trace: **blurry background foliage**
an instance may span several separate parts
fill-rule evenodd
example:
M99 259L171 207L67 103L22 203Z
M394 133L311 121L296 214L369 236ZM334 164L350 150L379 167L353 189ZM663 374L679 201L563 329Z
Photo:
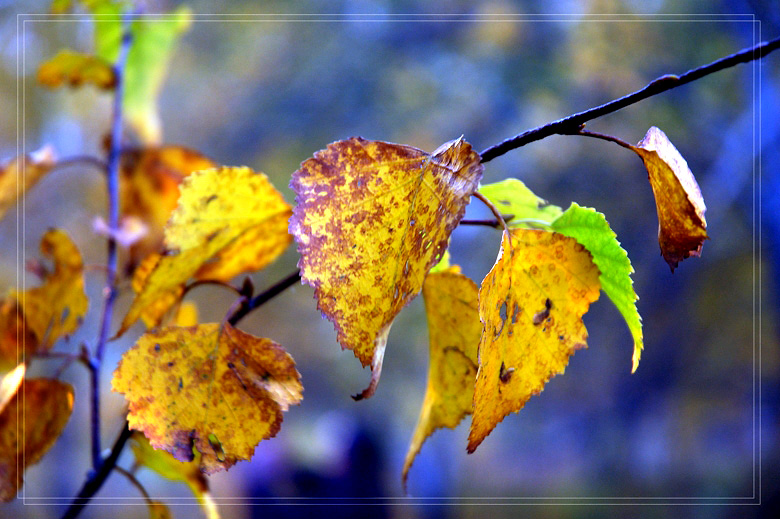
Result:
M646 348L637 374L630 376L632 340L618 313L604 297L586 316L590 349L576 353L566 371L518 414L507 417L474 455L466 456L467 420L456 431L439 431L425 444L410 474L409 492L420 497L749 497L754 495L754 463L763 455L763 507L679 507L673 512L678 518L705 510L708 517L750 517L777 508L780 455L780 363L777 322L780 239L780 60L773 54L764 61L727 70L590 123L587 128L637 142L651 124L662 128L687 160L706 199L710 237L700 259L687 260L672 276L659 254L654 203L643 166L633 154L610 143L575 137L552 137L510 153L486 165L484 183L514 176L555 204L567 207L571 199L604 212L636 267L635 286L645 326ZM521 131L623 95L664 73L679 73L758 42L758 25L742 16L663 17L664 13L755 14L765 39L780 34L780 13L772 0L706 2L612 0L529 2L487 1L340 1L214 2L187 1L194 13L386 13L566 14L558 18L452 22L420 21L308 22L195 20L177 48L160 99L163 142L195 148L223 165L247 165L266 173L290 202L294 199L287 185L298 164L330 142L355 135L413 145L429 151L462 134L479 150ZM349 352L341 352L331 325L319 316L309 286L296 286L245 319L240 327L279 342L295 357L305 388L303 404L287 413L279 437L260 443L253 460L210 478L215 496L330 496L355 497L400 496L400 469L423 396L428 357L424 311L419 299L402 312L390 334L382 381L374 398L356 404L349 396L366 386L369 376ZM110 115L110 95L93 89L47 91L34 82L38 64L64 47L91 52L91 24L64 21L25 23L22 80L24 103L20 119L27 151L51 143L61 157L101 153ZM105 263L105 242L91 231L93 217L105 212L104 182L94 170L74 167L49 175L25 197L23 248L28 258L36 257L39 238L50 225L67 229L89 264ZM62 377L76 386L76 408L62 438L42 462L26 472L26 496L70 498L80 487L89 462L87 375L75 365ZM16 145L16 13L47 13L48 1L0 3L0 156L11 159ZM501 234L486 228L462 227L452 235L452 260L479 283L495 260ZM109 391L110 371L141 328L111 345L104 373L104 444L110 445L123 420L123 398ZM0 222L0 280L5 288L17 283L15 217ZM470 517L483 514L478 507L399 507L371 509L373 517ZM96 269L86 278L93 312L66 349L95 340L103 275ZM199 288L188 297L199 302L202 321L220 321L233 299L221 289ZM301 516L314 512L310 507L221 507L223 517ZM266 287L296 268L297 254L293 245L277 263L253 277L256 287ZM142 472L139 476L154 497L189 496L187 488ZM523 512L559 517L597 516L604 507L524 507ZM87 508L83 517L142 517L147 513L141 500L138 507ZM25 508L19 500L2 507L3 516L56 517L60 507ZM138 495L123 477L114 474L97 498ZM180 2L151 2L147 12L171 12ZM652 517L660 507L632 507L631 515ZM617 19L587 14L650 14L637 19ZM491 516L513 516L518 508L492 507ZM473 203L466 217L488 217L480 203ZM172 507L179 518L199 513L194 507ZM757 418L763 421L763 452L757 451ZM369 509L354 507L338 511L346 516L363 516ZM55 365L37 362L32 376ZM120 463L128 467L133 457L128 448Z

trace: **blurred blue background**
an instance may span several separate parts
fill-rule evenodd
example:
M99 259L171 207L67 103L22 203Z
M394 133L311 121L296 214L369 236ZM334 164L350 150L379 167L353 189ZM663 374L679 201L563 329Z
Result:
M472 456L465 453L468 418L455 430L440 430L426 442L409 475L409 493L416 498L470 498L434 501L402 499L401 467L423 397L427 367L427 333L422 302L416 299L397 319L390 334L381 383L374 398L356 403L349 397L367 386L369 374L349 352L341 352L331 324L320 317L309 286L291 288L241 322L242 329L280 342L295 357L305 388L303 404L287 413L279 436L259 445L253 459L209 479L224 518L329 516L360 517L597 517L616 512L638 517L777 517L780 482L780 360L777 329L780 252L780 53L760 62L735 67L589 123L589 129L637 143L651 125L661 127L685 158L698 180L708 208L709 236L700 259L685 260L672 276L658 251L655 203L640 160L612 143L559 135L512 152L486 165L484 183L515 176L552 202L565 207L573 200L604 212L633 262L646 343L639 370L630 375L632 340L616 309L603 297L586 316L590 348L573 356L564 376L556 377L518 413L506 418ZM286 185L299 163L330 142L355 135L412 145L429 151L462 134L478 151L520 132L634 91L661 74L682 72L780 34L780 11L775 1L609 0L532 2L468 1L207 2L187 1L194 13L230 13L238 16L197 18L177 49L161 98L164 142L195 148L223 165L247 165L266 173L291 203L295 197ZM28 151L50 143L61 157L99 153L108 126L110 97L91 88L51 92L35 84L36 65L65 47L89 51L92 39L88 22L60 21L26 23L20 81L24 96L23 135ZM28 257L36 257L40 235L51 225L67 229L91 265L105 262L104 242L91 231L93 217L105 213L104 185L96 172L71 168L49 176L26 195L22 244ZM74 414L58 444L26 474L25 492L29 498L56 498L52 506L24 507L20 501L0 506L1 517L58 517L89 469L87 375L78 365L62 375L77 388ZM47 13L49 2L0 3L0 157L9 159L16 153L16 13ZM486 228L461 227L452 234L451 259L479 283L494 262L501 234ZM109 503L129 504L140 495L121 475L114 473L84 517L146 517L145 505L108 507ZM123 397L110 392L110 371L141 331L138 326L111 347L104 374L103 443L110 446L123 421ZM10 216L0 223L0 281L5 288L16 284L16 221ZM75 351L81 341L94 342L103 276L99 269L87 274L92 310L82 329L61 351ZM227 291L205 287L192 292L204 321L220 321L233 301ZM257 288L268 286L295 269L297 254L293 245L276 264L252 276ZM154 498L189 497L187 489L141 470L139 477ZM302 497L387 498L384 506L302 506ZM340 22L296 18L288 13L375 14ZM384 15L453 13L494 16L406 19ZM192 506L173 506L175 517L194 517L202 512ZM148 12L168 12L180 2L149 2ZM284 498L297 506L260 506L262 498ZM50 375L59 365L39 361L33 373ZM478 202L469 206L467 218L488 217ZM678 501L695 506L619 506L625 503L670 504ZM277 19L252 20L250 13L278 13ZM128 450L119 465L133 464ZM524 502L524 508L491 505ZM120 313L130 302L120 298Z

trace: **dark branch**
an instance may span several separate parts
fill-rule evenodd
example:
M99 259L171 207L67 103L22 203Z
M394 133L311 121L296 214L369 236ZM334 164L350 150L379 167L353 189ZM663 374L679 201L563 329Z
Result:
M464 219L459 222L459 225L487 226L494 228L502 228L502 225L500 221L496 219ZM515 215L510 214L502 215L504 221L507 222L511 221Z
M132 433L126 421L123 428L114 445L110 454L101 464L99 468L91 473L79 493L73 500L61 519L74 519L79 515L84 506L88 504L92 498L102 486L115 466L120 455Z
M597 107L580 112L525 132L486 149L480 153L481 162L485 163L512 150L556 134L576 134L585 122L614 112L648 98L699 79L705 76L736 65L742 63L746 63L763 57L780 47L780 37L768 42L764 42L752 47L689 71L679 76L667 75L658 78L651 82L643 88L630 94Z
M262 305L274 297L301 280L300 270L297 270L263 292L255 296L238 308L228 320L231 325L235 325L250 312Z

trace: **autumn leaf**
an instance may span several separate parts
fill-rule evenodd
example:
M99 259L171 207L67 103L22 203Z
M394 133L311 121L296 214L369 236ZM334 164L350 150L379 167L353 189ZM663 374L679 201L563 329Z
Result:
M22 382L26 371L26 364L21 363L4 375L0 381L0 414L4 410L8 403L13 399L16 394L18 389Z
M52 169L56 161L55 153L52 147L46 146L23 157L14 159L0 167L0 220L4 217L7 212L25 192L38 182L42 177Z
M181 199L165 231L165 240L168 246L182 249L169 251L166 255L152 255L144 260L134 273L133 287L137 294L123 321L117 336L121 335L140 317L148 327L159 325L164 314L178 301L188 280L192 278L226 281L241 273L263 268L278 257L291 241L286 224L291 212L290 207L262 173L255 173L250 168L225 167L197 172L188 177L181 187Z
M468 278L461 274L458 265L430 274L426 278L422 288L429 330L430 358L427 387L421 411L403 467L402 480L405 489L409 470L424 441L437 429L443 427L454 428L466 415L471 413L477 367L477 348L482 330L478 312L478 287Z
M24 319L24 325L35 338L35 350L48 350L59 338L72 333L79 327L88 309L88 300L84 289L83 262L77 247L64 231L55 229L49 231L42 237L40 247L43 255L52 259L54 264L54 272L47 273L41 285L23 292L12 291L12 297L20 306Z
M570 356L578 349L586 347L587 332L581 318L588 310L590 303L599 298L599 272L586 249L575 240L557 233L537 230L516 229L504 234L497 261L482 283L479 293L479 313L483 326L479 347L479 363L474 396L474 408L467 450L471 453L507 414L519 411L531 396L540 392L551 377L563 372Z
M333 143L304 162L293 175L290 186L296 193L297 206L290 221L290 230L298 244L302 280L314 288L319 310L334 323L342 348L351 349L364 366L371 365L372 373L370 385L356 399L370 397L374 392L378 382L390 327L399 311L418 294L428 270L439 261L447 247L449 236L461 219L482 174L479 156L462 138L447 143L430 155L416 148L355 137Z
M39 83L50 88L57 88L64 84L73 87L79 87L84 84L92 84L101 89L106 90L114 88L116 84L116 78L111 64L98 57L66 49L64 49L40 66L36 75Z
M59 437L69 419L73 404L73 388L68 384L52 379L25 379L20 389L0 414L0 501L11 501L22 486L22 474L27 467L38 462Z
M287 222L292 213L290 207L264 174L254 172L248 167L224 168L199 172L188 177L182 186L180 200L165 231L165 241L168 247L183 250L198 246L216 233L230 233L238 239L219 252L214 260L204 265L196 274L197 278L227 281L241 273L262 269L276 259L287 247L292 240L287 231Z
M129 49L124 72L124 83L123 108L126 118L143 142L147 144L158 144L162 136L162 131L157 102L177 41L191 24L191 11L185 7L180 7L162 19L143 16L134 17L130 29L132 37L132 44ZM96 55L109 63L116 62L119 52L122 35L122 4L112 2L97 2L89 8L94 17Z
M663 132L656 127L651 127L643 139L633 149L644 162L654 194L659 222L659 242L662 254L673 272L679 262L691 256L700 256L703 241L708 238L704 213L706 209L699 187L685 160Z
M550 223L560 216L563 212L559 206L554 205L539 197L526 187L524 183L517 179L509 178L498 182L481 186L478 191L491 201L503 215L512 215L511 219L507 222L510 228L520 227L525 228L537 228L541 225L544 226Z
M195 171L217 167L215 163L198 152L181 146L164 146L130 150L123 152L120 182L121 213L126 216L134 216L142 219L149 228L146 236L130 248L131 262L133 266L150 253L161 251L163 240L163 230L178 202L180 194L179 187L183 179Z
M17 364L36 351L38 347L37 338L31 329L26 325L21 307L15 299L11 298L0 301L0 373L14 368Z
M114 374L112 385L114 391L124 393L129 405L128 419L130 428L143 432L153 447L170 452L177 460L188 462L194 459L194 449L201 453L199 468L208 474L227 469L240 460L250 460L256 446L261 440L273 437L280 429L283 411L302 400L302 386L292 358L276 343L268 339L254 337L227 324L210 323L188 328L171 326L144 334L130 350L126 352Z
M552 223L552 230L575 239L592 255L593 262L600 271L599 280L602 289L614 304L625 320L634 341L634 348L632 362L632 374L637 369L643 347L642 321L636 305L638 298L634 289L631 275L634 271L628 256L610 227L604 215L591 208L582 207L573 202L566 212Z
M136 431L132 433L132 449L138 465L149 468L161 476L172 481L185 483L190 489L204 510L208 519L219 519L219 514L215 503L210 493L208 481L200 469L200 453L195 451L193 460L188 462L179 461L166 451L153 448L143 434Z

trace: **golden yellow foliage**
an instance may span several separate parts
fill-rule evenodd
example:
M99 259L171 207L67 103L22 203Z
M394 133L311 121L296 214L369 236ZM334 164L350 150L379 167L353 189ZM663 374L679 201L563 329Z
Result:
M209 474L229 468L238 461L250 459L259 441L275 436L280 429L283 411L302 400L302 386L292 358L276 343L268 339L255 337L226 324L210 323L191 327L167 327L143 335L131 349L126 352L114 374L112 385L114 391L124 393L129 405L128 419L130 428L143 432L153 447L167 450L179 461L193 461L195 450L201 453L199 468Z
M371 383L356 399L372 396L378 382L390 326L400 310L417 295L430 268L438 263L447 247L450 234L460 221L482 175L479 155L462 138L445 144L431 155L413 147L355 138L333 143L304 162L292 176L291 187L296 193L297 206L290 221L290 231L296 239L301 257L299 263L303 281L314 287L319 310L334 323L342 348L351 349L364 366L372 365Z
M0 167L0 220L4 217L9 208L14 205L18 197L20 197L46 174L50 171L55 164L55 155L52 147L46 146L37 151L20 158L18 157Z
M471 413L477 369L477 350L482 330L478 312L478 289L475 283L460 273L459 266L453 266L441 271L432 272L427 276L422 289L429 330L430 356L427 387L420 414L403 467L402 481L405 488L409 470L424 441L437 429L443 427L454 428L466 415Z
M44 234L41 240L40 248L43 255L52 259L54 264L54 271L46 274L41 285L23 292L12 292L12 298L18 302L22 312L24 325L35 338L35 350L48 350L59 338L72 333L79 327L88 308L88 301L84 288L83 265L80 251L63 230L53 229ZM25 346L26 350L31 351L29 347Z
M479 293L479 312L483 327L479 348L479 365L474 396L474 408L467 450L471 453L507 414L519 411L531 396L539 393L550 378L563 372L569 358L577 349L586 347L587 332L581 318L588 310L590 303L598 299L600 291L599 271L592 261L590 254L575 240L557 233L533 230L516 229L503 234L502 244L497 261L482 283Z
M57 439L68 422L73 406L73 388L68 384L52 379L27 379L22 383L21 388L0 414L0 500L9 501L15 498L17 491L22 487L22 474L27 467L38 462Z
M699 187L685 160L663 132L656 127L651 127L643 139L633 149L642 159L647 170L655 198L659 222L659 242L662 254L673 272L679 262L690 256L700 256L703 241L708 238L704 213L706 209Z
M47 61L41 64L37 73L38 82L50 88L57 88L64 84L73 87L79 87L84 84L90 83L101 89L107 90L115 88L116 78L111 64L99 57L78 52L67 49L63 49Z
M28 355L34 353L37 349L37 340L35 334L25 324L22 309L14 298L10 298L0 301L0 372L12 369Z
M176 459L169 453L163 450L154 449L144 435L136 431L132 435L133 442L132 448L137 464L148 468L165 478L173 481L185 483L196 497L205 512L208 519L218 519L219 515L214 501L210 494L208 481L200 469L200 453L195 451L193 460L189 462L183 462Z

